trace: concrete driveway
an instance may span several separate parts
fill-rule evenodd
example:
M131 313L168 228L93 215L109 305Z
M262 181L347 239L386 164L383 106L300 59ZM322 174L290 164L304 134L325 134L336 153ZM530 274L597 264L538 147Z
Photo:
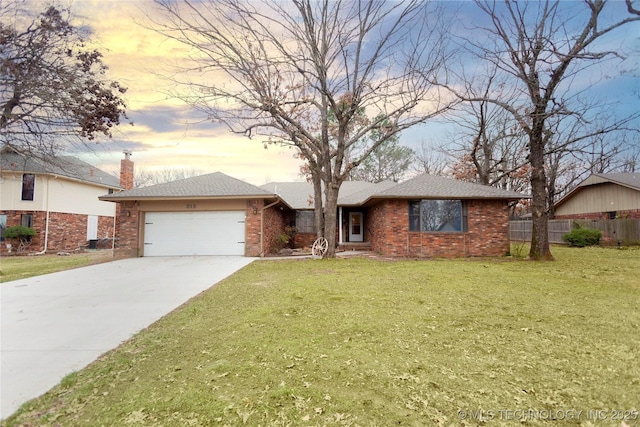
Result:
M18 409L21 404L46 392L68 374L83 368L99 357L201 292L255 260L243 257L152 257L127 259L0 284L1 324L0 419L6 418Z

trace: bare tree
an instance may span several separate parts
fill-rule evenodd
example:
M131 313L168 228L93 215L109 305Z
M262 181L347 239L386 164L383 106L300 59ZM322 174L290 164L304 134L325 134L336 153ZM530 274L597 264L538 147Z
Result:
M547 210L550 218L555 217L555 202L591 173L606 173L615 170L621 161L622 154L627 151L625 145L619 142L639 130L629 126L630 119L638 116L628 117L622 120L615 120L605 112L599 112L598 116L590 119L591 126L586 128L582 120L578 120L575 116L556 116L548 119L547 126L549 130L545 135L545 157L547 184Z
M561 116L573 116L587 126L583 110L577 109L573 101L577 92L571 87L576 83L576 78L594 64L619 57L617 52L596 47L597 43L606 35L619 28L637 23L640 19L640 11L634 8L631 0L620 2L611 2L613 8L619 7L617 20L604 10L609 3L603 0L588 0L565 7L560 1L518 2L507 0L503 3L491 1L477 1L478 8L490 19L490 25L484 29L490 39L479 42L478 33L475 40L465 40L483 60L495 65L505 77L503 81L507 84L515 84L518 91L512 99L506 99L489 94L481 97L451 88L464 99L477 102L486 101L502 107L514 117L527 136L532 204L533 234L529 256L533 259L552 259L548 237L548 199L546 167L547 142L551 139L550 119Z
M33 155L53 154L61 144L71 141L84 144L100 135L111 136L112 128L120 123L120 119L125 117L125 104L122 97L126 89L117 82L106 79L105 75L107 68L102 61L102 54L98 51L87 47L85 33L70 23L71 11L67 9L50 6L34 18L17 4L0 4L2 18L0 23L0 131L4 142L18 152Z
M442 48L443 38L427 25L442 28L439 14L429 14L432 3L415 0L392 2L377 0L362 2L323 0L264 1L222 0L200 2L155 0L164 17L153 24L154 29L190 47L193 66L176 75L194 91L184 99L212 119L226 124L231 131L251 137L261 137L265 143L294 145L308 163L316 191L324 184L323 210L325 222L322 232L329 242L328 257L335 256L337 195L341 185L353 169L363 162L378 146L409 127L423 122L450 107L442 103L438 89L430 84L447 59ZM347 161L346 154L350 148L373 132L382 135Z
M440 147L436 147L434 143L424 140L422 140L418 149L415 153L413 164L413 170L417 173L444 176L448 175L449 164L448 155L445 155L445 151Z
M619 140L621 145L628 147L619 157L615 170L616 172L631 173L635 173L640 171L640 135L634 135L633 138Z
M165 168L157 170L150 170L143 168L137 168L134 178L134 188L145 187L174 181L197 176L203 174L204 172L200 170L192 168L175 169L169 168Z
M457 179L474 182L507 190L516 191L528 191L529 186L527 178L528 172L527 146L526 136L509 113L489 102L483 101L467 103L455 120L456 124L455 140L450 143L449 153L455 160L451 166L452 175Z

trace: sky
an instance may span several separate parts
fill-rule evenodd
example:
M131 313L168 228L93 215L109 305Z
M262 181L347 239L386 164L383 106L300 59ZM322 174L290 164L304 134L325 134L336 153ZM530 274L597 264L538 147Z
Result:
M225 127L208 122L181 101L171 98L168 94L172 86L159 75L171 72L171 64L186 54L185 47L141 25L147 21L147 15L154 17L154 6L152 0L74 0L70 5L77 18L77 24L90 27L95 45L104 55L103 61L109 66L107 77L129 88L125 96L129 119L134 125L121 124L114 132L113 138L93 147L92 152L78 154L84 160L108 172L118 171L123 150L130 150L137 169L150 171L173 168L195 170L204 173L219 171L257 185L272 181L302 181L299 172L300 161L294 158L294 149L271 146L264 150L261 140L253 140L230 133ZM416 149L423 140L432 142L447 138L452 131L448 121L432 121L403 133L399 142ZM606 92L617 91L626 94L639 89L637 73L625 79L602 83L600 90ZM633 32L620 32L612 42L638 47L640 43L640 33L637 25ZM461 20L474 21L474 15L469 11L473 4L459 1L456 5ZM625 108L638 108L638 95L630 98Z
M150 172L166 169L184 169L200 173L221 172L257 185L272 181L288 181L299 180L299 161L294 158L292 149L272 147L265 151L261 142L232 134L222 127L202 120L188 105L169 96L170 84L158 74L169 74L172 62L185 54L184 47L144 27L141 23L146 22L146 14L153 14L152 1L100 0L94 1L76 0L71 6L79 21L90 26L93 33L92 40L104 55L103 60L109 67L107 78L118 81L128 89L124 97L127 104L127 115L133 126L124 121L115 129L112 139L93 146L93 152L81 154L82 159L106 171L117 171L125 150L131 150L135 168Z

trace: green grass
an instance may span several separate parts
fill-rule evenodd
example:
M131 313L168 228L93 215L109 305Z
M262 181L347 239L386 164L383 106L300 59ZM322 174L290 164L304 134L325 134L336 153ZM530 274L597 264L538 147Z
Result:
M26 404L2 426L204 426L211 425L294 426L347 425L374 426L404 425L419 426L479 425L485 422L459 418L458 411L486 411L488 425L622 425L611 419L611 410L640 411L640 309L640 250L554 248L555 262L542 263L504 259L412 261L377 261L366 259L255 262L166 317L81 371L70 375L44 396ZM522 424L500 410L585 410L580 419L557 421L530 419ZM586 419L589 410L609 415L607 420ZM631 411L626 422L630 426L639 425Z
M111 251L101 251L98 252L82 254L77 254L69 256L47 255L33 256L13 256L0 258L0 282L6 282L55 272L84 266L103 261L113 260Z

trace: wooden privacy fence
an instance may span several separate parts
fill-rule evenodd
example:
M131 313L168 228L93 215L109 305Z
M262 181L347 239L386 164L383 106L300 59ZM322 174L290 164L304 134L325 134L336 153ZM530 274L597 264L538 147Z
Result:
M601 231L603 235L602 243L615 245L619 240L623 245L636 244L640 244L640 220L632 219L611 219L585 220L564 219L560 220L549 220L548 233L550 243L563 243L562 236L567 233L578 224L582 227L596 229ZM519 220L517 221L510 221L510 239L513 241L531 241L532 221L528 220Z

